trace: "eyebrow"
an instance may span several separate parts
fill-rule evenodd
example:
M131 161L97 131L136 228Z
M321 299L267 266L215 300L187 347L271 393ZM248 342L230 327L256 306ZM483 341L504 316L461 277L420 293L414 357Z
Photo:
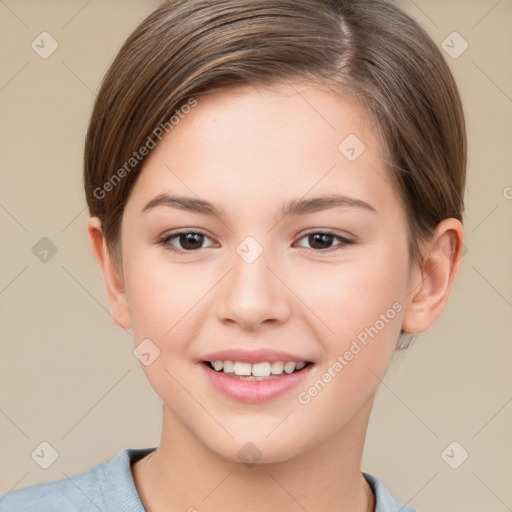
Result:
M372 205L360 199L338 194L331 194L329 195L323 195L307 199L292 199L283 205L281 211L282 217L291 216L299 216L326 210L337 207L356 208L376 213L378 212ZM221 217L225 217L225 212L222 206L201 199L177 195L170 195L163 192L148 202L141 211L141 214L149 210L161 205L205 215Z

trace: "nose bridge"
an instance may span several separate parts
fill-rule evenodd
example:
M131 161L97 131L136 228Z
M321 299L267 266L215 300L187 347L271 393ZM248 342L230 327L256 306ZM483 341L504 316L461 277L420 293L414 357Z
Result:
M239 244L231 261L232 270L223 288L223 295L220 308L218 312L222 320L232 320L246 327L253 326L266 321L283 321L288 312L286 288L274 274L275 270L271 270L276 263L272 261L271 252L266 250L252 237L247 237Z

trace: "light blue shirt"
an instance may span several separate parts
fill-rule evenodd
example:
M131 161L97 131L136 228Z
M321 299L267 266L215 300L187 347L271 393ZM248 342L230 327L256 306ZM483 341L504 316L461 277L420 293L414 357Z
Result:
M132 477L130 465L151 452L156 448L146 448L144 449L124 449L120 451L109 461L100 463L85 472L67 478L36 484L13 490L0 495L0 512L82 512L86 511L97 512L145 512ZM363 472L376 497L376 505L375 512L417 512L413 509L397 503L383 484L373 476Z

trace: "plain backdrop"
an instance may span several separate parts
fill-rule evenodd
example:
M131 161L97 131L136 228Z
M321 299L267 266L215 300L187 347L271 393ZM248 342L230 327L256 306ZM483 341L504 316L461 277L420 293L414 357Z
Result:
M1 345L0 428L0 491L70 476L114 456L120 449L158 446L161 424L161 401L150 387L134 354L131 336L112 322L101 275L92 256L86 233L87 213L82 185L82 156L85 131L99 83L122 43L140 21L160 4L154 0L90 0L44 1L0 0L0 85L1 141L0 224L2 234L0 276ZM465 225L467 247L448 305L436 325L420 336L402 358L398 358L381 384L369 425L362 469L380 478L398 500L425 512L498 512L512 510L512 333L512 65L512 2L508 0L426 1L401 0L399 4L420 22L443 51L458 82L466 113L469 143ZM44 59L43 49L34 45L46 31L59 47ZM41 467L36 455L44 448L58 456L46 470ZM46 36L45 51L51 51L51 40Z

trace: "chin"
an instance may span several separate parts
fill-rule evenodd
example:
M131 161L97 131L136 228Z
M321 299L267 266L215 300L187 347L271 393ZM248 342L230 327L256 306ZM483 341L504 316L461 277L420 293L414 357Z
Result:
M248 467L261 466L261 465L285 462L292 459L297 456L305 450L301 450L291 438L284 439L276 437L276 439L271 441L261 433L252 437L246 433L242 436L237 436L233 439L225 440L223 444L212 445L209 438L208 447L220 457L228 461L243 464Z

